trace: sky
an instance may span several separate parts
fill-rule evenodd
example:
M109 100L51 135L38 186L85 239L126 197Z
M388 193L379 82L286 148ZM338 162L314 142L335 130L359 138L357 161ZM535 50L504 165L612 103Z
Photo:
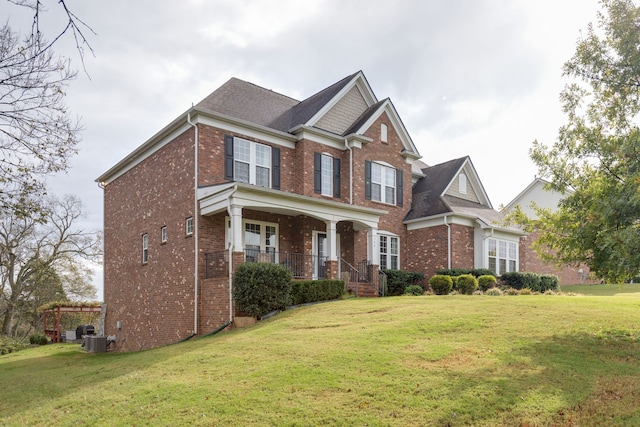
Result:
M378 99L390 98L425 163L432 165L469 155L495 209L507 204L533 181L538 171L528 156L534 139L551 146L565 120L558 97L567 81L562 75L562 64L572 56L577 41L589 22L596 22L601 5L595 0L295 0L66 0L67 7L93 30L83 30L94 54L85 47L84 69L73 38L68 34L55 43L55 52L69 58L78 75L67 89L66 101L72 115L80 118L84 127L78 155L72 160L69 172L49 179L52 194L80 196L87 216L78 225L86 230L103 229L103 194L95 179L182 113L234 76L299 100L303 99L361 69ZM16 31L30 31L31 18L11 2L0 0L0 15ZM56 0L42 0L48 11L40 16L45 36L59 32L66 23ZM98 266L94 279L100 301L102 297L102 270Z

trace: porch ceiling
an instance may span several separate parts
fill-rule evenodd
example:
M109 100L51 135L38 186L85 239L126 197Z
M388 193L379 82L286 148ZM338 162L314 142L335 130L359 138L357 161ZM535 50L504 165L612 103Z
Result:
M380 216L387 214L387 211L342 203L276 190L264 188L242 183L229 183L197 189L201 214L205 216L227 211L232 207L248 208L271 213L293 216L304 215L316 218L325 221L351 221L365 228L377 228Z

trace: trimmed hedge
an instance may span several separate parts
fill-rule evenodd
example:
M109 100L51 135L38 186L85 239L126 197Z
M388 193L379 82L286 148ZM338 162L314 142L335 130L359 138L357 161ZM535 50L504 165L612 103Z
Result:
M386 269L382 271L387 275L387 290L385 294L387 296L396 296L405 294L406 288L410 286L415 285L422 287L424 292L424 289L422 283L424 279L424 274L419 272L406 271L402 270L390 270Z
M30 344L35 345L44 345L48 344L48 339L46 335L37 333L29 336L29 340Z
M275 310L283 310L290 303L292 284L292 275L283 265L268 263L243 263L238 268L233 278L233 296L238 309L248 315L259 318Z
M470 274L477 278L483 275L494 275L494 271L487 269L475 269L455 268L450 269L445 269L437 270L436 273L437 275L458 276L466 274Z
M345 282L341 280L334 280L327 279L323 280L308 280L294 281L292 282L290 302L291 305L297 305L314 302L332 300L337 298L345 293Z
M424 294L424 290L422 286L418 285L410 285L405 288L405 290L404 295L415 296L420 296Z
M489 289L496 287L497 283L497 278L493 275L482 275L477 278L479 287L483 292L487 291Z
M460 293L470 295L478 288L478 281L473 275L469 274L464 274L457 277L456 284L456 290Z
M431 288L435 294L440 295L446 295L450 293L453 287L453 281L451 276L447 275L435 275L429 279L429 283Z
M525 272L509 272L501 275L500 279L501 283L501 286L504 286L519 290L527 288L534 292L544 293L548 290L559 291L559 281L558 276L546 274L540 274Z

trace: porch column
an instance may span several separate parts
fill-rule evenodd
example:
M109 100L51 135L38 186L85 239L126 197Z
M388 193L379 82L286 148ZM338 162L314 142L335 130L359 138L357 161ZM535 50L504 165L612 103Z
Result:
M231 219L231 239L230 244L233 252L244 252L242 241L243 232L242 227L242 206L233 205L229 208Z
M368 260L374 265L379 265L379 255L378 240L377 227L371 227L367 232L367 248Z
M337 242L336 225L336 221L327 221L326 224L327 236L328 254L328 258L330 261L334 261L338 259L337 248Z

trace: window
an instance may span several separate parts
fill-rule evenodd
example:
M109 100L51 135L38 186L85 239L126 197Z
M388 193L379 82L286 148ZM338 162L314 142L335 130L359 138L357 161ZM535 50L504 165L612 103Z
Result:
M272 158L271 147L266 145L238 138L233 138L233 178L235 181L248 183L269 188L271 187L271 168Z
M387 125L383 123L382 125L381 123L381 142L386 143L388 142L388 130Z
M393 236L379 235L380 243L380 269L399 269L399 238Z
M340 197L340 187L341 183L340 170L340 159L334 157L327 153L314 153L314 192L320 194L331 197Z
M167 228L168 227L165 226L161 227L161 243L166 243L168 239L167 234Z
M193 235L193 219L194 218L190 217L186 219L185 226L185 233L188 237L189 236Z
M403 206L403 171L399 169L395 169L390 165L367 160L365 163L365 199L377 201L389 204L394 204L398 206Z
M142 263L145 264L148 262L148 233L147 235L146 233L142 235Z
M243 220L243 226L244 230L243 239L243 244L245 252L245 260L248 262L277 262L278 242L278 224L259 221ZM231 244L231 221L227 217L227 227L228 227L226 247Z
M371 182L372 200L390 204L395 204L396 184L396 170L393 168L376 163L372 163L371 178Z
M518 261L517 243L494 239L488 239L488 248L487 252L488 260L488 268L493 271L498 275L508 272L512 272L517 271Z
M465 174L461 173L459 176L459 193L464 194L468 193L467 192L467 179Z

